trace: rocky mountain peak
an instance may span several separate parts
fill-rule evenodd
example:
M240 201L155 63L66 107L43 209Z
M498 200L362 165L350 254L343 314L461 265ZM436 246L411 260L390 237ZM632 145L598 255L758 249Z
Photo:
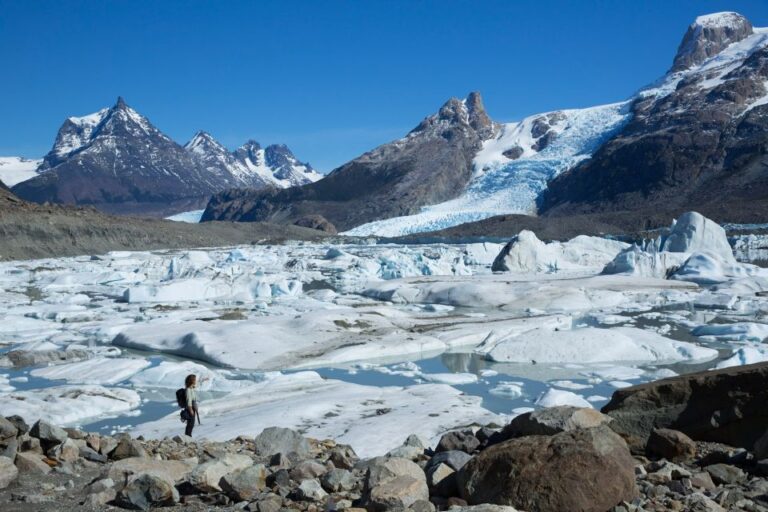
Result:
M215 153L227 153L226 149L208 133L200 129L184 146L185 149L192 152L200 154Z
M471 92L464 101L454 96L444 103L437 113L424 119L411 133L425 132L436 129L441 129L449 127L467 127L473 129L483 139L491 138L495 133L497 126L490 118L485 110L480 92Z
M753 34L753 27L749 20L739 13L731 12L721 12L698 17L689 27L677 51L671 71L676 72L685 70L702 63L707 59L717 54L731 44L740 41Z
M242 161L246 160L256 161L258 157L258 153L261 149L261 145L256 141L252 139L250 139L247 141L235 151L235 155L238 159Z
M122 96L118 96L116 103L113 109L118 110L122 109L126 109L128 108L123 97Z

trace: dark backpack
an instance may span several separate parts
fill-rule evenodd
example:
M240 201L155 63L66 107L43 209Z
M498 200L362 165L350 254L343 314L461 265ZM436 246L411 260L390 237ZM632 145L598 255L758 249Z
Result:
M176 398L178 406L183 409L186 409L187 405L186 393L186 389L184 388L179 388L176 392Z

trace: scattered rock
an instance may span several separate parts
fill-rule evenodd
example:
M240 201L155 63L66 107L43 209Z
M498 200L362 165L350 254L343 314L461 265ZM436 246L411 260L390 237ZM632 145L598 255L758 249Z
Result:
M74 462L80 455L80 448L70 439L66 439L63 443L55 446L47 451L47 455L51 458L64 462Z
M299 463L290 470L290 477L295 481L299 482L306 479L311 479L320 477L328 471L328 467L313 460L309 460Z
M46 475L51 471L51 467L43 461L41 456L33 452L21 452L16 455L15 464L21 474L30 473L28 474Z
M192 487L201 492L212 492L221 491L220 482L225 475L243 469L247 468L253 465L253 461L248 455L232 454L227 454L215 459L201 464L192 470L187 479L188 482Z
M266 483L267 471L265 466L261 464L256 464L247 468L235 471L226 475L221 479L220 486L227 494L231 499L237 502L255 499L258 494L266 488Z
M396 477L372 488L369 493L366 500L367 508L374 510L391 510L406 509L418 501L429 499L429 493L428 488L424 479L419 479L407 475Z
M175 460L160 460L145 458L128 458L113 462L109 468L107 476L116 482L125 485L137 475L144 474L150 474L177 483L185 479L192 471L197 466L198 460L195 458L179 461Z
M634 462L624 441L605 426L558 433L550 437L528 436L510 440L490 447L472 459L463 467L458 476L461 495L470 504L492 503L541 512L576 510L587 512L603 512L623 501L631 501L635 496Z
M453 450L452 451L441 452L434 455L427 463L425 467L425 471L429 471L433 467L442 463L457 471L461 469L472 457L465 452Z
M458 450L470 454L479 448L480 442L471 431L455 431L453 432L448 432L442 436L435 450L438 453L447 451Z
M296 492L297 499L307 501L320 501L327 497L327 493L323 489L320 483L315 479L304 479L299 485Z
M9 421L16 427L18 432L17 435L21 435L29 433L30 428L29 426L22 417L17 415L13 415L5 418L8 422Z
M46 451L54 446L65 442L68 438L67 433L62 429L43 420L38 420L32 427L30 431L30 435L40 440L42 447Z
M128 438L121 438L118 442L115 448L110 452L109 457L113 460L119 461L123 459L137 457L144 458L148 456L146 451L139 441Z
M9 439L15 438L19 432L17 427L9 420L2 416L0 416L0 443L1 443Z
M336 468L338 469L333 469L324 474L320 479L323 489L330 493L336 493L344 491L351 491L357 486L358 482L354 475L349 470Z
M696 443L683 433L675 430L662 428L653 430L650 435L646 447L646 452L650 455L668 459L674 461L683 461L692 459L695 455L696 451Z
M735 466L720 463L722 464L715 464L707 466L704 469L711 477L716 484L734 484L742 481L746 478L746 474L742 470Z
M753 449L755 457L759 460L768 458L768 428L765 432L758 440L755 444Z
M141 474L134 479L124 488L117 494L116 502L123 507L140 510L148 510L154 506L169 506L179 502L179 494L175 487L173 482L164 478L151 474Z
M256 454L263 456L270 456L279 453L295 453L302 458L307 458L310 454L310 446L308 440L296 432L290 429L277 427L270 427L262 431L254 440L254 447Z

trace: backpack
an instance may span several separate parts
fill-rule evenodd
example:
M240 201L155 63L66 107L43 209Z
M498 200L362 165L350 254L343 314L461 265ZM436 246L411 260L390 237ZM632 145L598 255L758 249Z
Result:
M176 398L178 406L183 409L186 409L187 405L186 390L185 388L179 388L176 392Z

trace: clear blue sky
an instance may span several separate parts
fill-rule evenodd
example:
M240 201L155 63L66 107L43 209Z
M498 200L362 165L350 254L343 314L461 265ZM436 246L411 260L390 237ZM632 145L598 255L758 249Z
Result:
M150 1L0 0L0 155L42 156L50 147L58 127L67 116L87 114L113 104L118 94L177 142L184 143L198 128L207 130L228 147L236 147L250 137L265 143L285 142L301 157L325 172L379 144L401 136L450 97L480 90L492 118L509 122L533 113L619 101L666 72L688 24L699 14L725 10L741 11L757 26L768 26L768 1L661 0L399 1Z

